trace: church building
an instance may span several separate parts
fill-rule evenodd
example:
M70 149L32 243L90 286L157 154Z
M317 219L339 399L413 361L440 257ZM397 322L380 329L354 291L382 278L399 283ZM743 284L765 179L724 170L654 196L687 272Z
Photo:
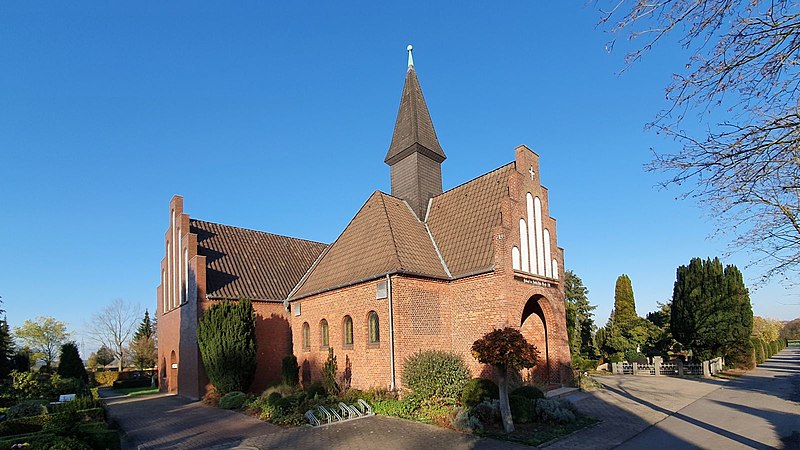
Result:
M417 352L433 348L461 354L475 376L491 376L491 370L471 357L471 343L496 328L516 326L541 353L537 365L522 375L544 384L569 383L571 375L564 306L564 285L559 279L564 266L564 250L557 245L556 222L549 214L547 189L540 184L539 156L525 146L516 147L512 162L443 192L441 166L446 157L438 140L414 67L409 45L409 63L393 135L385 160L390 169L391 194L374 191L335 241L331 245L193 219L183 211L183 199L176 195L170 203L170 224L166 233L158 296L159 370L161 389L193 398L201 398L208 386L197 346L197 320L215 301L251 298L257 316L258 362L252 391L258 391L280 379L281 359L292 352L298 359L303 382L318 380L330 347L334 350L344 382L356 388L402 388L403 360Z

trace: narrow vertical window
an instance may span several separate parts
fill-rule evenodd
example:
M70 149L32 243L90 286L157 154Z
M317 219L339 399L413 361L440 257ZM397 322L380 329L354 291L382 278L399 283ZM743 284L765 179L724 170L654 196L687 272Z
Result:
M519 249L515 246L513 247L512 248L512 268L515 270L519 270L521 269L520 262L520 253Z
M344 345L353 345L353 322L351 316L345 316L344 321Z
M304 322L302 327L303 339L303 348L305 349L309 349L310 347L310 327L308 323Z
M325 348L329 347L329 335L328 324L326 320L324 319L323 318L320 324L321 340L321 347Z
M551 254L550 235L548 230L544 228L544 243L545 261L551 261ZM546 264L546 272L545 276L552 277L552 271L551 264Z
M520 219L519 223L520 235L521 262L521 270L529 273L529 256L528 251L529 247L528 242L528 234L527 225L524 219Z
M166 277L166 273L164 269L162 269L162 282L161 297L163 313L167 312L167 293L166 289L167 289L166 285L167 281Z
M369 343L380 343L380 338L379 321L378 314L374 311L370 311L368 318L369 332Z
M552 276L554 279L558 279L559 277L558 267L558 263L554 258L552 261Z
M530 264L530 273L538 273L537 265L536 246L537 248L535 228L536 230L536 220L534 212L534 203L532 194L529 191L526 195L526 212L528 223L528 240Z
M534 200L534 208L536 239L537 273L542 276L546 275L544 251L544 246L547 245L543 236L542 205L540 200L537 196Z

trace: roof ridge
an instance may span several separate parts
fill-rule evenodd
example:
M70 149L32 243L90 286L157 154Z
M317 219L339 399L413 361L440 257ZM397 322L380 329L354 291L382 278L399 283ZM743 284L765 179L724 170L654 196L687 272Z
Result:
M200 222L221 226L229 228L233 228L272 236L288 238L296 240L308 242L316 244L320 244L328 246L330 244L326 244L323 242L315 241L308 239L285 235L264 231L232 225L231 225L190 217L190 226L193 221Z
M475 181L514 164L516 163L512 161L497 168L464 182L441 193L436 195L437 196L432 197L433 199L437 198L461 188Z
M385 194L379 191L381 195L381 202L391 238L394 249L394 256L397 260L399 268L403 271L404 266L402 261L400 257L400 253L397 245L397 241L395 235L386 205L385 198L384 199ZM416 215L413 216L416 217Z

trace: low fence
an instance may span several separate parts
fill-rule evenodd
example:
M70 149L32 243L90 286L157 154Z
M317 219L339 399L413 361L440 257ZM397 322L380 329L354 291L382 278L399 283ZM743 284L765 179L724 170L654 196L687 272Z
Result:
M685 363L681 360L667 362L663 362L663 357L652 357L649 363L645 364L624 361L619 363L611 363L611 370L613 374L628 375L643 375L660 376L679 375L677 376L691 375L709 377L714 374L718 373L723 370L724 360L720 357L699 363Z

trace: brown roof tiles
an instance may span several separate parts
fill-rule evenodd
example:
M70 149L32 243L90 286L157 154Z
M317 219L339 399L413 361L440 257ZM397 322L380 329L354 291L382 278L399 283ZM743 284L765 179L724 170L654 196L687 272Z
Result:
M206 271L207 297L212 298L227 298L231 299L246 298L254 300L283 300L327 246L321 243L219 224L195 219L190 219L190 232L197 234L198 254L206 256L207 267Z

